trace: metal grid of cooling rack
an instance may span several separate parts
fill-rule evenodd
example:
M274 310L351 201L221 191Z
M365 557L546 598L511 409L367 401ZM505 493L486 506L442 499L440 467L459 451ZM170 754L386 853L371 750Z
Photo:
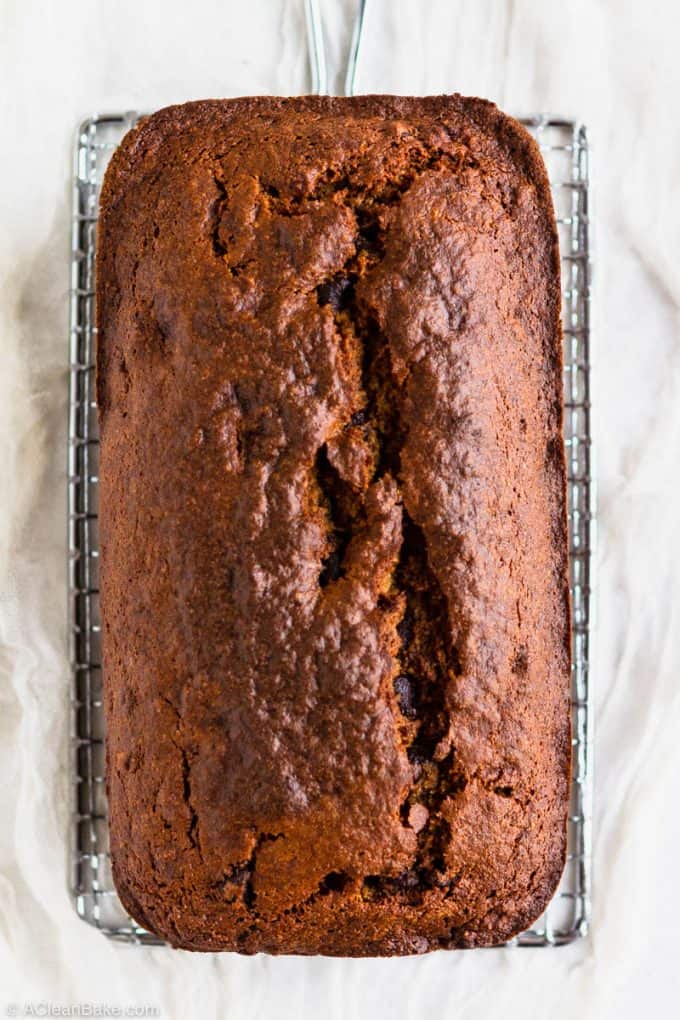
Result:
M70 862L70 886L77 914L112 938L133 943L160 943L128 917L117 896L111 879L104 774L104 738L98 593L98 434L94 379L94 363L96 344L94 274L99 188L110 155L138 115L92 116L77 131L74 166L71 285L68 480L69 629L72 670L71 697L71 772L74 789ZM532 928L512 941L519 946L552 946L568 943L588 932L590 913L591 871L592 720L589 669L592 633L592 584L595 500L590 429L590 291L591 286L588 142L586 128L571 121L545 116L523 120L539 143L548 167L558 223L562 264L565 379L565 444L567 460L573 639L572 696L572 791L568 830L568 857L563 879L548 909Z

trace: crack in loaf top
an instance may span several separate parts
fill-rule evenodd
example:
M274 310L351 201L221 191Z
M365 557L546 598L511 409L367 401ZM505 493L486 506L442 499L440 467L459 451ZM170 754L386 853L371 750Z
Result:
M501 941L532 921L548 900L563 864L568 772L568 615L557 247L549 189L538 150L521 127L487 103L454 96L419 100L384 97L233 100L192 104L160 111L129 134L114 157L103 188L98 259L98 395L101 416L102 602L112 856L117 889L135 917L179 946L252 952L401 953Z

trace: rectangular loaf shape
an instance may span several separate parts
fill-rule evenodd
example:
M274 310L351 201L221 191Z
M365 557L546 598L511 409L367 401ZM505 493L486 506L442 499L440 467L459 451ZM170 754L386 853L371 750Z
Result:
M559 258L549 185L538 148L523 128L488 102L457 97L259 98L193 103L160 111L128 134L111 161L102 192L97 265L103 655L112 867L120 898L135 919L179 948L341 955L391 955L501 943L529 925L546 907L564 866L569 777L569 603L563 438Z

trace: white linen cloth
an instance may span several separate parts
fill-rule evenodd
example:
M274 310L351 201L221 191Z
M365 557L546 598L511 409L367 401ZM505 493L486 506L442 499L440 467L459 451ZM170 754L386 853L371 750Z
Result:
M292 1018L469 1018L560 1017L617 1018L672 1014L680 909L676 861L680 835L680 539L680 130L678 123L680 20L675 0L514 0L372 0L367 20L358 89L419 94L454 91L491 98L511 113L547 111L580 117L591 128L596 182L596 370L594 400L599 480L599 628L592 674L596 689L595 892L592 936L576 945L556 950L496 950L377 961L199 955L115 945L77 919L67 895L65 845L68 815L65 589L65 465L70 164L75 124L88 113L153 108L188 99L241 94L304 92L308 85L302 1L130 0L108 3L86 0L0 0L0 288L0 766L0 1015L11 1004L155 1006L167 1017ZM332 64L339 64L354 3L326 0Z

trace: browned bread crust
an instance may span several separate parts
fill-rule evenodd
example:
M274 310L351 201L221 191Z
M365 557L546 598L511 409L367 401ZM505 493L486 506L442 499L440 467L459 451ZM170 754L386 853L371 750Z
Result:
M570 751L568 696L570 656L558 249L550 191L538 148L522 127L487 102L455 96L420 99L377 96L353 99L263 98L201 102L162 110L130 132L112 160L102 194L97 276L101 442L101 578L111 846L115 883L134 918L179 948L347 955L399 954L501 943L531 923L550 900L564 863Z

